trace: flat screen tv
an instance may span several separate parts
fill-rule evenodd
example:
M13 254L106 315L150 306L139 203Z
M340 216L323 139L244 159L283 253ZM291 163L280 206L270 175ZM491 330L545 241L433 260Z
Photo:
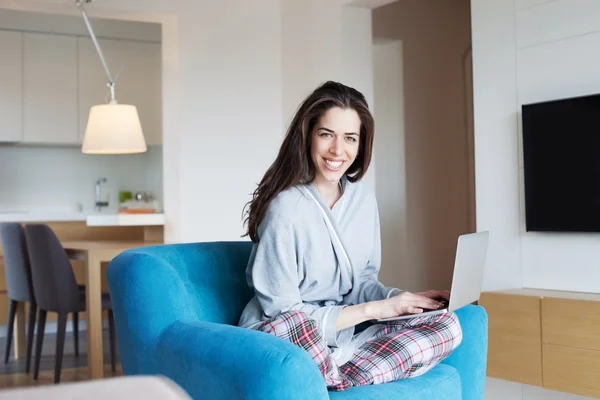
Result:
M569 232L600 232L600 95L586 96L522 105L522 123L524 170L526 231Z

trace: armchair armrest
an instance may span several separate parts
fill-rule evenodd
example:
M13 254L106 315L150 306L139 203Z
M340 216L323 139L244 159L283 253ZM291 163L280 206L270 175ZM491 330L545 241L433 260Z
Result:
M460 372L462 391L464 400L479 400L483 399L486 374L488 339L488 319L487 314L484 308L480 306L468 305L456 311L463 333L463 338L461 344L454 351L443 363L451 365Z
M253 399L257 400L278 398L291 400L298 399L324 400L329 398L325 384L317 366L307 353L298 347L280 338L261 332L229 325L195 321L177 321L163 332L156 345L156 357L162 361L157 366L157 372L173 379L187 391L193 398L214 399Z
M196 318L191 297L186 289L185 284L174 267L175 262L149 253L145 250L127 251L119 255L110 262L107 272L107 277L115 321L118 344L124 375L143 374L152 374L156 369L154 353L154 347L161 334L176 321Z

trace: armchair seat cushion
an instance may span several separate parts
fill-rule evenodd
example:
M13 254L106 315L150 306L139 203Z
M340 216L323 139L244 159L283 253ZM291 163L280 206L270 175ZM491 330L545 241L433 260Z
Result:
M460 375L458 371L450 365L440 364L433 369L422 376L393 382L380 385L375 385L351 388L345 391L339 392L330 391L329 396L331 400L361 400L365 399L374 400L429 400L433 399L438 400L462 400Z

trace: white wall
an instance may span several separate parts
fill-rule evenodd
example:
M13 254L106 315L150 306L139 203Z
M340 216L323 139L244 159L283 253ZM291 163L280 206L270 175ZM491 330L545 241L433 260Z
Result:
M355 88L364 95L372 113L375 113L374 94L374 79L372 25L372 13L370 9L357 7L342 7L342 56L341 81L345 84ZM376 176L378 157L374 147L369 168L362 181L374 191L376 188Z
M490 230L490 240L483 289L490 290L521 287L519 216L518 160L517 145L517 99L516 76L516 56L514 22L515 14L512 0L480 0L471 2L473 69L473 92L474 111L477 230Z
M382 248L382 265L379 280L392 287L404 287L409 282L414 282L416 271L410 267L407 243L407 227L406 176L405 133L404 118L403 57L401 41L388 40L390 41L376 41L374 45L374 80L376 133L374 146L378 159L376 175L376 188L381 224Z
M517 98L519 110L522 104L568 97L600 93L600 76L596 67L600 61L600 52L596 51L600 46L600 3L596 1L572 0L560 0L525 8L528 2L517 2L515 22L517 45ZM525 232L524 199L521 194L520 211L521 244L522 286L573 291L600 292L600 234L545 234ZM519 188L522 194L524 189L523 178L522 143L519 139Z
M162 152L160 147L150 147L147 153L126 156L108 155L90 155L82 154L80 148L19 146L3 145L0 149L0 211L34 211L57 212L77 212L77 203L82 204L84 213L94 212L95 190L95 181L100 177L106 177L108 181L103 186L103 191L111 196L109 210L118 211L118 190L151 191L162 203Z
M282 0L282 70L283 122L286 129L291 121L297 108L307 95L318 86L328 80L339 81L360 91L365 97L371 109L373 109L373 68L371 30L371 10L366 8L352 7L341 7L336 1L308 0ZM375 160L373 160L363 181L375 189Z
M152 20L162 22L162 80L163 120L163 161L162 166L163 178L163 200L165 213L164 240L168 242L176 242L180 236L180 222L182 218L182 211L179 205L181 187L179 155L180 141L181 134L179 125L180 121L179 108L181 97L179 76L180 58L179 30L176 15L163 15L159 17L155 16Z
M477 220L478 229L487 229L491 231L490 253L485 290L513 287L529 287L575 291L599 291L600 272L594 266L598 264L598 234L534 234L525 232L524 223L523 172L519 107L525 103L600 92L600 81L595 66L600 59L595 49L600 45L600 3L588 0L472 0L472 10L476 170ZM583 399L584 397L555 392L520 384L488 378L486 400L503 399Z
M255 1L231 0L211 3L208 8L205 2L189 3L178 16L179 32L180 130L178 159L171 161L180 163L179 180L179 204L181 214L179 241L239 240L242 233L242 209L271 161L280 142L282 125L281 74L281 9L279 0L263 0Z
M342 66L342 36L342 20L339 5L332 1L310 0L301 1L287 0L282 0L281 28L282 64L283 122L287 128L297 108L302 100L319 85L328 80L341 79L340 73Z

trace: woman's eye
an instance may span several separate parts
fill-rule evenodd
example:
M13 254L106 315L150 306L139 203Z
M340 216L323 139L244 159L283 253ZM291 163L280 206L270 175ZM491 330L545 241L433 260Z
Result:
M319 136L324 137L331 137L333 136L329 133L323 133Z
M348 137L345 139L347 139L351 142L356 142L356 138L352 137Z

